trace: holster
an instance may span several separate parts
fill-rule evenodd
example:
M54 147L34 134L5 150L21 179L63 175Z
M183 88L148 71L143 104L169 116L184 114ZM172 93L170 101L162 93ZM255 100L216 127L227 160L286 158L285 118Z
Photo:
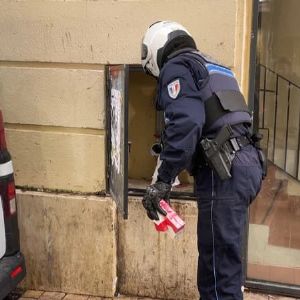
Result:
M200 144L202 152L204 159L207 163L215 172L219 176L221 180L226 180L231 178L231 170L232 162L235 156L235 153L253 142L246 136L232 137L233 133L232 129L230 125L225 125L220 131L216 137L216 138L211 140L206 138L201 141Z
M207 163L215 172L219 176L221 180L226 180L232 177L230 172L232 161L234 157L234 152L233 154L231 150L226 143L232 135L233 131L230 125L226 125L221 129L216 138L211 140L205 137L200 143L200 148L202 152L204 159Z

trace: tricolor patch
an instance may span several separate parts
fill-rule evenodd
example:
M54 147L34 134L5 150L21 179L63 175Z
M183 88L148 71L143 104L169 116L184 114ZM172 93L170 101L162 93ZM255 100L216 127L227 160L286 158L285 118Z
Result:
M169 84L167 88L168 88L168 92L169 96L173 99L176 99L180 91L180 83L179 79L177 79L175 80Z

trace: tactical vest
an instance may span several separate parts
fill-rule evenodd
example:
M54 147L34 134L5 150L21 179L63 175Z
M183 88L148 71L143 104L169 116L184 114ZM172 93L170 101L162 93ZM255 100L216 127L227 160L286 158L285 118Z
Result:
M232 71L200 53L195 51L191 52L183 52L183 57L191 59L195 64L197 66L190 66L190 70L200 96L205 104L205 109L206 121L203 129L205 133L215 127L221 127L217 124L227 117L227 121L232 125L240 123L245 123L251 125L251 115L249 111L243 95L240 91L238 84Z

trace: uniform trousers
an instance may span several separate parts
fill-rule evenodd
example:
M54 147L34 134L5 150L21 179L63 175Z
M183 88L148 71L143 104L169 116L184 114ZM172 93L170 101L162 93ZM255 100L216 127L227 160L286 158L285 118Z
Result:
M245 239L245 227L248 217L248 208L250 204L255 198L261 187L262 175L262 171L258 156L257 151L251 144L236 152L231 171L232 178L223 181L207 166L199 167L195 176L198 207L198 229L197 227L199 257L198 262L198 275L197 282L201 300L221 300L234 299L239 300L243 299L243 294L241 290L243 283L243 271L242 260L243 246Z

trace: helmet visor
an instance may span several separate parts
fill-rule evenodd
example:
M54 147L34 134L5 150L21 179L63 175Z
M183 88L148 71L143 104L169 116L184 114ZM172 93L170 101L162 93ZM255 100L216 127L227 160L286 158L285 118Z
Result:
M144 44L142 44L141 49L141 59L144 60L147 58L148 52L148 47Z

